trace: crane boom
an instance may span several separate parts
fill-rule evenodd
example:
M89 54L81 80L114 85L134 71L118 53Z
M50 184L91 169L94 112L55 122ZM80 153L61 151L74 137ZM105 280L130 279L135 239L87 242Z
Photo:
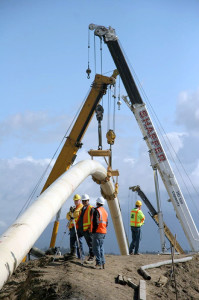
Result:
M91 90L81 110L71 131L55 163L47 180L46 181L41 193L45 191L51 184L67 170L69 169L71 165L75 160L77 151L81 148L82 144L81 143L82 139L91 120L95 111L97 105L100 101L104 94L106 94L106 91L109 84L114 84L116 78L112 77L108 77L96 74Z
M168 160L165 152L160 142L159 138L145 104L144 104L132 75L119 44L119 41L114 29L112 27L106 28L106 27L93 24L89 24L89 30L94 30L94 34L104 41L107 45L113 59L118 70L127 93L130 101L125 101L133 113L142 133L143 137L147 144L151 158L153 166L157 168L167 191L169 195L179 220L192 250L195 251L199 251L199 234L195 224L179 186Z
M83 106L69 135L66 140L58 157L49 175L41 192L42 193L56 180L66 171L70 168L74 161L75 160L77 151L81 148L82 144L81 142L98 104L102 98L106 93L108 85L114 84L117 75L114 71L112 77L108 77L97 74L96 75L89 94L85 101ZM60 210L56 216L56 220L55 220L52 234L50 244L50 248L55 247L55 244L59 226Z

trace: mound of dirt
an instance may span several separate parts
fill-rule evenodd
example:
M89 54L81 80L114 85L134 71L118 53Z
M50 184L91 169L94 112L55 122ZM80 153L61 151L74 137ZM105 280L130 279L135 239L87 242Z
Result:
M55 261L52 256L46 257L21 264L1 291L0 296L0 300L59 300L63 299L84 300L103 300L107 299L112 300L118 299L123 300L134 299L138 299L138 289L135 289L128 285L118 283L116 279L120 273L125 278L130 278L133 283L138 286L140 281L144 279L138 270L142 266L171 259L170 255L150 255L119 256L111 255L106 255L106 262L105 269L99 270L94 268L95 264L81 264L80 260L76 259L65 261L57 257ZM187 300L190 299L199 299L199 255L193 255L193 259L187 262L175 264L173 271L172 265L165 265L158 268L149 269L148 272L151 276L151 280L146 280L146 290L147 300L164 299L162 300L175 299ZM185 255L178 255L174 259L186 257Z

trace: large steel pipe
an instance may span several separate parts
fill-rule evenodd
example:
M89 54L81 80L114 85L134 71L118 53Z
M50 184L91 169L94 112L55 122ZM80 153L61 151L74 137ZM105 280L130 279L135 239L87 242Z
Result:
M112 220L114 227L117 240L121 255L128 255L129 253L129 249L126 234L123 224L123 222L118 198L117 197L112 200L107 200L107 201L111 215ZM101 185L101 188L104 194L108 196L112 195L113 193L113 185L108 182L106 183Z
M91 160L85 160L77 164L61 176L43 193L37 199L8 229L0 238L0 268L1 272L0 281L0 288L1 288L29 251L47 226L62 206L67 199L84 180L86 178L91 175L100 181L107 177L107 170L98 162ZM114 202L109 206L113 220L115 213L118 220L118 214L120 215L119 224L115 229L117 237L123 236L124 230L120 212L116 211L118 206L117 200L113 200ZM105 193L112 194L114 190L112 183L110 182L102 185ZM124 248L120 243L120 250L122 254L128 254L128 249L126 237L124 235L123 241L125 244Z

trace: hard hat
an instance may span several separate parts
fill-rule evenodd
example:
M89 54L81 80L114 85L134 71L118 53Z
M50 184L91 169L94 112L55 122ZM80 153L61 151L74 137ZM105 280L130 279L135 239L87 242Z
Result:
M74 201L79 200L81 200L81 196L79 194L75 194L73 198Z
M143 203L139 200L137 201L136 202L136 206L141 206L142 204Z
M81 198L83 202L85 200L89 200L89 198L90 200L89 195L85 194L83 194Z
M98 203L104 205L105 203L105 199L103 197L99 197L98 199L97 197L96 203Z

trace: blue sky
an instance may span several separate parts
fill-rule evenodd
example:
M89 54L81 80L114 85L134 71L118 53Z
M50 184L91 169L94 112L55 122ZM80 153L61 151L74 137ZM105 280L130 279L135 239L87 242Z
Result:
M0 231L3 232L15 218L23 204L27 199L57 148L78 108L88 92L95 74L94 59L93 31L90 33L91 45L90 55L91 79L87 80L86 71L87 67L88 27L90 23L114 27L130 63L136 73L148 99L144 98L145 102L149 100L197 190L199 186L199 132L199 61L198 57L199 49L199 1L155 1L82 1L53 0L43 1L22 1L0 0L0 45L1 51L0 70L0 90L1 100L0 123L0 169L1 173L0 186ZM125 209L129 186L139 184L154 199L153 174L150 166L147 149L132 113L123 103L116 116L116 133L117 137L113 151L114 167L120 170L120 191L119 198ZM78 156L78 160L88 158L87 151L91 148L97 148L97 125L95 116L83 140L84 145ZM103 56L102 73L109 76L115 67L105 44L103 44ZM86 183L87 191L93 200L97 197L96 188L88 179ZM107 148L105 136L107 128L107 104L104 104L105 112L103 129L104 139L104 148ZM96 37L97 61L97 72L101 74L99 41ZM166 207L167 194L161 184L163 207L165 211L173 209ZM199 196L194 191L190 192L196 202ZM195 204L190 199L190 210L195 211ZM65 217L65 213L72 200L63 209L62 217ZM126 93L121 84L121 95ZM85 193L80 186L79 193ZM123 158L118 160L122 152ZM106 96L103 103L107 102Z

